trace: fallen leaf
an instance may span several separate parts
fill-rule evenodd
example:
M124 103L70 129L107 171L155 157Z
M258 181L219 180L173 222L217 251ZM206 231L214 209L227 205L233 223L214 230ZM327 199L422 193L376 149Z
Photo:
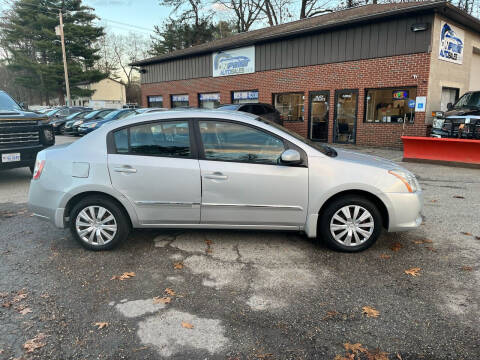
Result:
M183 266L183 262L176 262L178 263L174 263L174 269L183 269L184 265Z
M111 278L111 280L123 280L131 278L136 276L135 272L124 272L121 276L116 275Z
M429 239L425 239L421 240L413 240L414 245L415 244L418 244L433 243L433 241Z
M259 359L267 359L274 356L273 355L272 353L266 353L264 354L256 354L255 357Z
M396 242L392 245L391 250L396 252L400 250L402 247L403 249L403 245L401 243L397 242Z
M15 303L20 301L26 298L27 297L27 293L21 292L20 292L13 298L12 302Z
M97 326L99 330L104 328L108 326L110 324L107 322L97 322L93 325L96 326Z
M46 343L42 341L46 338L46 334L40 333L35 337L25 342L23 346L27 353L31 353L32 352L39 348L43 347L47 344Z
M1 306L5 308L9 308L12 304L11 302L3 302Z
M29 308L25 308L21 310L18 312L22 315L25 315L32 312L33 311Z
M334 360L354 360L355 358L355 354L346 354L345 356L337 355L335 356Z
M429 202L435 203L438 201L435 199L434 199Z
M0 293L0 298L4 298L8 296L8 293Z
M153 299L153 303L156 304L162 303L165 304L169 304L171 301L171 297L161 297L163 298L158 297L154 297Z
M336 317L338 315L340 315L340 313L336 311L329 311L325 314L327 315L322 319L325 320Z
M465 271L471 271L474 269L470 266L462 266L462 270Z
M378 317L380 313L379 312L379 311L372 307L368 306L363 306L365 307L362 307L363 314L367 315L367 317Z
M413 268L408 269L404 271L406 273L404 274L410 275L416 277L421 269L422 268L417 267L413 267Z
M345 343L344 346L346 351L350 351L354 353L354 354L358 354L358 352L360 352L364 353L368 351L366 348L362 347L362 344L358 343L353 344L347 343Z
M210 246L213 242L211 240L207 239L206 241L205 239L205 243L208 245L206 246Z
M454 195L453 198L461 199L465 199L465 197L458 195Z
M475 236L476 241L477 240L480 240L480 236Z
M380 258L385 259L390 259L391 257L391 255L383 254L382 255L381 253Z
M176 294L174 290L170 288L166 288L165 290L165 294L166 293L171 296L175 296Z
M182 321L181 324L182 327L185 328L189 329L193 329L195 327L192 324Z
M367 351L366 355L368 360L389 360L388 355L388 353L384 352L383 352L379 349L377 349L373 352L371 352Z
M431 246L427 246L426 249L430 250L430 251L434 252L438 251L433 247Z
M403 359L399 353L397 353L396 356L398 360L403 360Z
M469 236L473 236L471 233L467 232L461 232L462 235Z

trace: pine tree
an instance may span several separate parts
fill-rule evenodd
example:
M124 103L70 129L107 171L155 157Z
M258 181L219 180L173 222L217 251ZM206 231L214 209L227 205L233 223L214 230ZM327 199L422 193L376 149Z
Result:
M83 96L90 96L93 91L78 87L82 84L94 83L104 79L108 75L93 67L100 58L99 49L94 46L99 38L104 35L103 27L94 26L93 22L96 18L91 8L82 5L82 0L17 0L1 23L2 31L1 45L8 51L7 68L15 73L15 82L19 85L40 93L47 104L51 97L58 97L62 104L64 101L65 85L63 64L60 37L55 34L55 28L59 23L59 10L63 15L65 42L70 85L72 97Z

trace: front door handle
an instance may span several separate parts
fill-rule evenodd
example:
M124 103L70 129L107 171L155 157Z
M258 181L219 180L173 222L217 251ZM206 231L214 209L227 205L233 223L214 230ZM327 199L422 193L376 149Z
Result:
M137 170L129 166L124 166L122 167L115 167L114 170L115 172L128 173L136 173L137 171Z
M204 178L208 179L219 180L227 180L228 178L229 177L225 175L220 172L215 172L211 174L204 175Z

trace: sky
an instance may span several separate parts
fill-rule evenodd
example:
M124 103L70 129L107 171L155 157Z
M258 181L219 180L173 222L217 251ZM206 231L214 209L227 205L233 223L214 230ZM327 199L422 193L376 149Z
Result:
M169 9L160 6L158 0L83 0L83 3L95 9L95 14L102 19L101 25L106 27L108 31L119 33L127 33L131 31L140 33L148 37L153 30L154 25L160 25L169 15Z

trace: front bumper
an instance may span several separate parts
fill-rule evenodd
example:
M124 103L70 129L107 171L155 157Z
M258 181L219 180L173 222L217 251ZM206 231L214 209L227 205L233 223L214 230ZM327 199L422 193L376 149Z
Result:
M385 205L386 203L389 216L389 222L388 231L391 232L412 230L419 227L423 220L422 215L424 196L422 191L418 191L414 193L384 193L383 196Z
M33 166L35 164L37 153L41 151L46 148L46 146L40 145L33 145L35 146L23 147L0 148L0 170L17 168ZM20 153L20 161L3 163L1 160L1 154L8 154L11 153Z

